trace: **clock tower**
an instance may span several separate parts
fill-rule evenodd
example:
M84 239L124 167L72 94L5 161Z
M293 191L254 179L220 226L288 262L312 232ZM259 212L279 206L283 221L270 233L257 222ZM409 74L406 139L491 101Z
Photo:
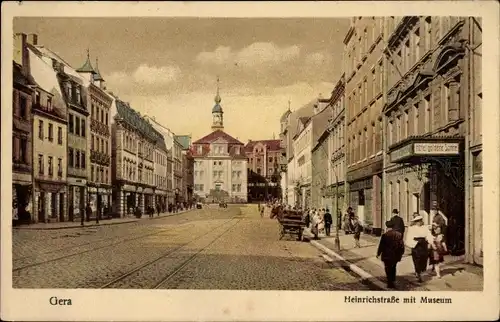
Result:
M213 120L212 125L212 130L214 131L219 130L223 130L223 112L222 108L220 104L221 102L221 98L219 92L219 78L217 78L217 91L214 101L215 99L215 104L212 110L212 116Z

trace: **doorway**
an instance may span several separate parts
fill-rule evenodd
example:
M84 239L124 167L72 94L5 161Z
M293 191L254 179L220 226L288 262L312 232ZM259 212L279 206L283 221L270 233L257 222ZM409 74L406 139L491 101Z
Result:
M64 216L64 193L59 193L59 218L60 222L64 222L65 221Z
M37 208L38 214L38 221L41 222L45 222L46 217L45 214L46 201L45 198L45 192L39 192L38 195L38 204L37 202L38 210Z

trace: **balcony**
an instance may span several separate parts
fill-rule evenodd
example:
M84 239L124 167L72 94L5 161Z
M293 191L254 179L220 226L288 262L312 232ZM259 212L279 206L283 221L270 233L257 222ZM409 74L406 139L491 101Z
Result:
M90 128L92 132L105 136L109 137L110 135L109 127L102 123L94 119L91 120Z
M94 163L105 166L109 166L110 164L111 159L110 155L102 152L96 151L91 151L90 159L92 163Z
M31 171L31 166L23 161L17 159L13 159L13 171L19 172L30 173Z

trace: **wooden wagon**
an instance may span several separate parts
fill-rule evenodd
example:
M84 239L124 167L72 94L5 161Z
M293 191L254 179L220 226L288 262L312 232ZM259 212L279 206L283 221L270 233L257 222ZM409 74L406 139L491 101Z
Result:
M286 210L278 214L277 218L280 225L280 230L279 232L280 236L280 240L286 235L293 236L297 236L297 240L300 241L302 240L303 231L306 224L302 217L302 212Z

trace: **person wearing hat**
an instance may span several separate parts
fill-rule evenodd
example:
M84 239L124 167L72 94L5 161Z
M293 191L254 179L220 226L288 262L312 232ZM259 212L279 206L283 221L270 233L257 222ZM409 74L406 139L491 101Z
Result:
M393 222L393 230L400 232L402 236L402 238L404 238L405 228L404 220L399 216L399 212L398 209L394 209L393 208L391 221Z
M324 220L325 228L325 232L326 236L330 236L331 227L333 220L328 208L326 208L326 209L323 216Z
M408 229L408 231L405 242L406 246L411 249L412 258L415 270L415 274L418 281L422 283L421 274L426 271L427 267L428 260L429 254L429 244L432 244L434 239L429 229L424 224L423 217L420 215L413 217L412 221L413 225Z
M393 220L390 220L385 223L388 229L381 237L377 252L377 256L376 257L381 259L384 264L387 281L387 288L395 288L396 273L396 269L397 263L401 261L405 249L402 234L398 231L394 229L395 224Z

